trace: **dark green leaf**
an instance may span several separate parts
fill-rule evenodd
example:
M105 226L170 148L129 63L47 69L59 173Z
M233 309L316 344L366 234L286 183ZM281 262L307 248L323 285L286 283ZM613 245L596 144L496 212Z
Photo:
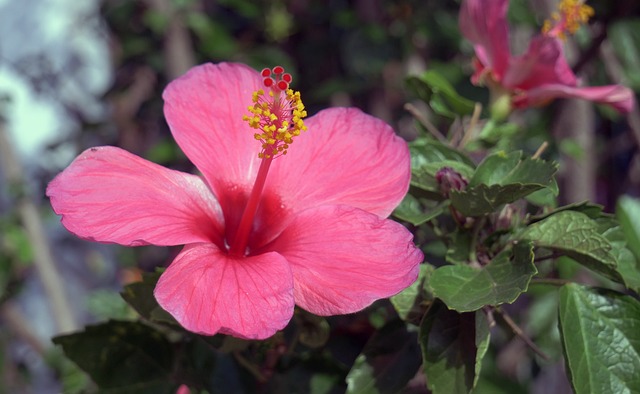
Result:
M536 246L548 249L569 257L589 268L623 284L622 276L616 271L617 267L615 258L611 253L612 247L608 240L598 233L597 223L584 214L577 211L565 210L548 217L541 221L529 225L524 232L519 235L519 239L533 241Z
M180 326L171 315L159 306L153 294L155 286L161 274L159 271L154 273L144 273L142 281L125 286L121 294L122 298L138 312L143 317L148 320L158 323L165 323Z
M493 185L490 186L482 184L474 187L469 187L463 191L452 190L450 196L451 204L461 213L466 216L478 216L491 213L495 211L503 205L521 199L534 192L543 188L543 185L527 184Z
M139 322L121 321L112 321L87 327L81 332L55 337L52 342L63 347L65 355L73 361L88 374L99 387L110 392L125 393L175 393L177 385L172 383L170 379L174 354L170 343L162 334L148 326Z
M435 112L443 116L452 117L467 115L473 111L474 106L474 102L460 96L445 78L435 71L430 70L419 76L412 76L407 79L408 86L420 99L429 104Z
M295 320L299 330L298 340L304 345L311 348L318 348L324 346L328 340L330 335L330 327L325 317L315 315L301 309L296 309Z
M447 308L442 302L437 301L432 304L424 318L420 328L420 341L423 357L423 366L428 388L435 394L459 394L471 392L478 380L482 360L488 347L490 336L488 323L483 312L467 313L460 314Z
M565 359L574 390L577 394L588 393L635 393L640 392L640 309L640 303L632 297L608 290L588 288L575 284L569 284L560 288L559 316Z
M381 393L393 393L397 392L406 386L407 382L415 376L421 364L420 350L418 346L417 329L408 326L398 319L389 323L374 334L368 342L363 351L356 360L346 379L348 387L347 392L351 394L358 393L366 394Z
M415 318L422 318L422 313L421 306L424 302L432 299L432 296L425 285L425 281L430 277L434 270L434 267L429 264L425 263L420 265L420 271L418 279L409 287L400 293L390 298L390 300L401 319L411 322L415 321Z
M430 285L434 295L442 300L449 308L462 312L473 311L488 305L496 306L505 303L512 303L522 292L526 291L531 278L538 272L533 262L533 251L532 244L528 242L522 242L513 246L512 250L506 250L497 255L486 267L478 268L467 265L449 265L438 268L431 277Z

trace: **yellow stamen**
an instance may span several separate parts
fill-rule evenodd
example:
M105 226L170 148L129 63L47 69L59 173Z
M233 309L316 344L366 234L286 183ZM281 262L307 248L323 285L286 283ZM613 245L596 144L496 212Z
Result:
M249 115L244 115L243 119L251 127L259 132L254 133L254 138L262 142L262 150L258 156L267 159L286 154L290 144L293 143L293 137L300 135L300 132L307 129L302 119L308 115L300 97L300 92L289 89L282 91L269 91L268 95L261 89L253 93L252 98L253 105L248 107Z
M567 34L573 34L578 30L581 25L586 24L591 17L595 14L594 9L588 5L584 4L584 0L562 0L558 6L558 11L553 13L551 19L545 20L542 30L544 35L565 39Z

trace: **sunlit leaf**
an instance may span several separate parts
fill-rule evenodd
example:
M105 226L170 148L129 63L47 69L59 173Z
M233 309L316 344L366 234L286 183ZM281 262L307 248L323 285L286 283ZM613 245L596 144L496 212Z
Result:
M599 233L596 222L584 214L576 211L566 210L557 213L528 226L526 230L517 237L520 239L533 241L535 246L549 249L562 255L568 256L587 267L612 279L622 283L623 281L617 270L616 258L611 253L612 247L608 240Z

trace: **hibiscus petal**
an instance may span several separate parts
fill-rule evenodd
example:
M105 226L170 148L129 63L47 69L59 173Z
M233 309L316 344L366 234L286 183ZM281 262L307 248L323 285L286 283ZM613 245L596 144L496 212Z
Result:
M195 242L222 242L222 218L217 202L200 177L168 169L143 159L119 148L106 146L87 149L48 185L46 194L50 197L53 210L62 217L62 224L71 232L82 238L100 242L111 242L131 246L150 244L161 245L177 245Z
M274 160L269 175L267 189L279 194L286 208L296 212L323 204L343 204L363 209L383 217L387 217L399 203L408 190L410 178L410 156L406 142L396 135L391 127L382 121L366 114L355 108L335 108L322 111L307 120L308 131L297 137L286 156Z
M308 311L320 315L328 315L350 313L361 310L376 300L394 295L406 288L417 279L420 264L423 260L423 253L412 243L413 235L400 224L352 207L342 206L324 206L305 211L298 215L269 248L283 255L291 265L294 277L294 293L296 304Z
M609 105L621 113L625 114L630 112L634 106L635 100L633 91L626 87L621 85L612 85L592 87L573 87L561 85L543 85L538 88L530 90L524 94L515 98L514 102L516 106L525 107L544 104L553 99L558 98L578 98Z
M543 36L538 36L532 39L526 52L522 55L512 59L507 72L502 82L503 86L509 89L526 90L532 89L547 84L558 84L570 86L574 86L578 83L575 75L566 61L561 41L556 38Z
M191 331L207 335L222 333L248 339L263 339L271 336L277 331L285 327L291 318L294 306L292 276L291 270L286 260L277 253L271 252L249 257L234 258L222 252L214 244L198 244L185 247L163 274L157 284L154 293L159 305L169 312L182 326Z
M462 5L459 16L459 26L463 35L474 44L476 55L483 64L492 71L496 79L500 80L507 69L510 56L508 25L506 19L508 7L508 0L465 0Z
M226 63L214 64L209 63L195 67L168 85L163 94L165 102L164 113L173 135L180 147L201 172L219 198L230 185L247 185L252 183L259 166L258 155L261 145L253 138L254 132L242 118L249 113L247 107L252 104L252 93L262 87L262 80L257 71L241 64Z

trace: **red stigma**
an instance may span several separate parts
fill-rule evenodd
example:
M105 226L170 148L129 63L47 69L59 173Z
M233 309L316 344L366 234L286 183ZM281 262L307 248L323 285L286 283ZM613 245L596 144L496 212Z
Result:
M285 90L289 87L289 84L283 80L280 80L277 84L277 86L280 90L284 91Z
M260 73L263 78L263 86L276 89L280 91L284 91L288 89L289 85L292 81L292 77L291 74L285 72L284 68L281 66L276 66L271 69L265 67Z

